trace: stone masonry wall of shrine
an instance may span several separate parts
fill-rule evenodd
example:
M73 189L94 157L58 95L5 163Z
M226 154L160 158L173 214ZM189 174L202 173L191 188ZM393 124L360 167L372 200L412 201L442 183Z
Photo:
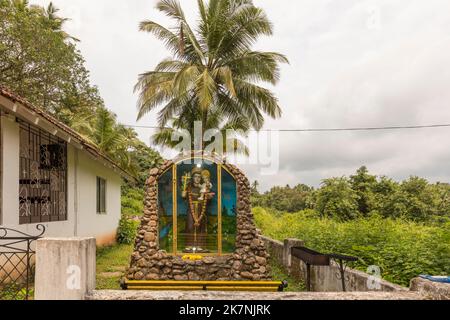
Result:
M216 158L191 155L167 161L159 168L152 169L146 185L144 212L135 242L135 247L126 276L130 280L250 280L270 280L270 272L268 264L269 255L255 225L250 203L250 184L243 172L233 165L225 163Z

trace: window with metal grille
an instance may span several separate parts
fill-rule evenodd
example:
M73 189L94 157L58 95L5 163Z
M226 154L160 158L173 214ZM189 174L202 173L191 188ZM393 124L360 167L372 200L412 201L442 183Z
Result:
M27 224L44 222L63 221L67 220L67 143L52 134L38 128L25 122L19 121L20 125L20 157L19 220L20 224Z
M97 177L97 213L100 214L106 214L106 180L100 177Z

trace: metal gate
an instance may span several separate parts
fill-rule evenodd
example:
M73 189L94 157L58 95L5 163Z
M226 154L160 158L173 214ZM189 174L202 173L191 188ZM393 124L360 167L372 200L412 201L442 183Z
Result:
M45 226L40 224L36 226L38 234L34 236L20 231L4 227L0 227L0 300L27 300L33 297L34 275L34 260L35 252L32 247L33 242L42 237L45 232Z

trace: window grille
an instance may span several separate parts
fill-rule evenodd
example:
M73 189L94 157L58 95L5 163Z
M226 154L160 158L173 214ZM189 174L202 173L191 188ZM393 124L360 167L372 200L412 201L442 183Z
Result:
M20 154L19 159L20 163L19 200L19 220L20 224L26 224L67 220L67 143L55 136L30 124L20 121Z

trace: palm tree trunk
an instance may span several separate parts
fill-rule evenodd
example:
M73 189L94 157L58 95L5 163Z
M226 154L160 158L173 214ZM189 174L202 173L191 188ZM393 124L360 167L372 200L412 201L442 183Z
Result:
M204 139L205 134L207 125L208 115L208 110L204 110L202 116L202 135L201 140L202 152L203 154L206 147L206 145Z

